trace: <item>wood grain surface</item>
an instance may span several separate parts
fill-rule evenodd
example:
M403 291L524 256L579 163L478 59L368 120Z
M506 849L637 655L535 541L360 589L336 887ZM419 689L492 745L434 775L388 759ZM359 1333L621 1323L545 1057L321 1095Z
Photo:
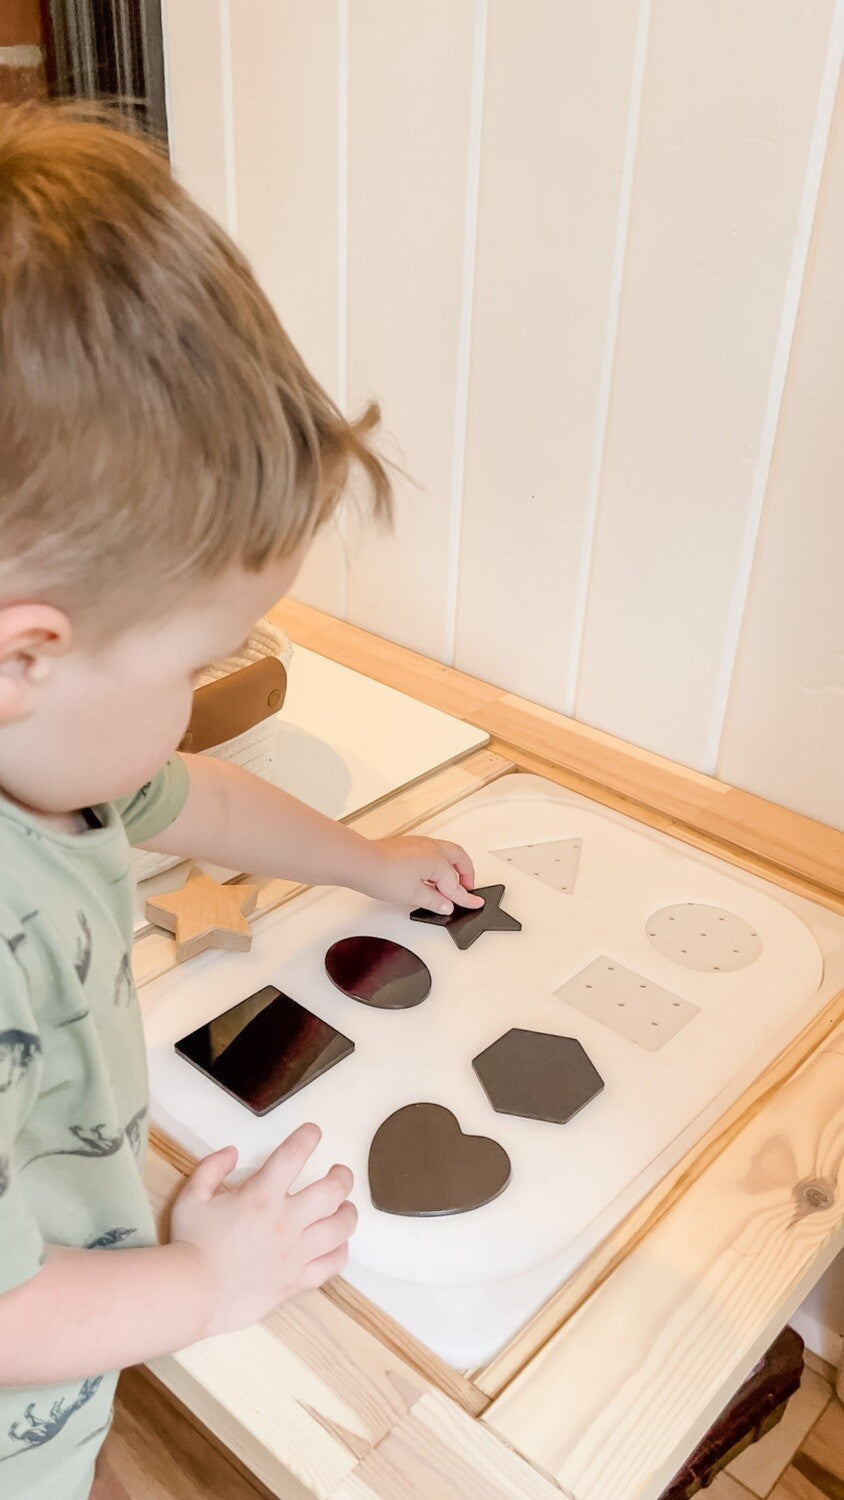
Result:
M569 1500L566 1491L439 1394L430 1393L422 1397L379 1444L332 1493L331 1500L455 1500L543 1500Z
M191 1413L148 1371L139 1366L121 1373L115 1402L113 1423L98 1458L96 1479L90 1500L208 1500L208 1496L226 1500L258 1500L274 1493L258 1481L208 1429L194 1419Z
M163 1384L276 1494L328 1496L431 1386L415 1369L320 1290L279 1306L261 1324L201 1342L175 1355L152 1360L149 1367ZM145 1171L145 1183L163 1230L169 1205L183 1178L179 1170L152 1150Z
M450 1369L341 1280L279 1309L258 1326L154 1363L159 1377L278 1495L339 1500L567 1495L572 1500L654 1500L844 1239L842 1160L844 1153L844 998L838 995L502 1354L470 1380ZM499 741L366 812L354 825L375 836L412 827L515 768L537 772L836 910L844 909L844 839L841 834L534 706L299 605L284 602L275 617L301 643L490 730ZM191 1160L157 1136L149 1167L151 1193L161 1210ZM158 933L136 942L136 972L141 983L173 965L172 942ZM263 882L256 916L301 890L286 881Z
M513 765L506 757L485 749L474 753L378 804L349 820L349 825L368 837L374 838L407 831L416 824L459 801L513 769ZM136 985L141 986L169 971L177 961L176 941L165 933L150 929L136 938L133 948L133 969ZM259 893L250 919L254 921L305 890L302 884L281 879L254 878Z
M631 1250L610 1276L507 1388L481 1419L549 1472L579 1500L655 1500L844 1241L844 1023L793 1077L770 1093L749 1121L664 1217Z
M648 812L667 818L675 835L702 834L717 842L720 857L738 859L747 854L761 861L770 879L795 878L814 887L816 899L825 899L839 910L844 904L844 833L523 699L293 601L283 600L270 616L299 643L487 730L501 742L502 753L522 752L566 773L566 783L604 803L608 792L619 797L646 822Z
M474 1384L491 1398L500 1395L524 1366L586 1301L601 1287L630 1253L652 1233L660 1222L694 1185L765 1104L773 1100L784 1083L793 1076L813 1053L844 1021L844 993L843 989L740 1097L646 1197L623 1220L497 1356L471 1376Z
M221 883L192 865L182 886L147 899L145 909L148 920L174 934L175 960L181 964L212 947L229 951L248 951L251 945L251 933L246 917L256 906L258 888L254 885Z

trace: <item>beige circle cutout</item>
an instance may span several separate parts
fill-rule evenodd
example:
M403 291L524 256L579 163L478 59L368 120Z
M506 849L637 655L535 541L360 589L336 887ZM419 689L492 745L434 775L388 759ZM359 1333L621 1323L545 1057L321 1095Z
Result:
M652 915L646 923L646 932L652 944L661 955L686 968L704 972L732 972L749 966L759 957L762 947L757 931L741 918L725 909L693 902L663 908Z

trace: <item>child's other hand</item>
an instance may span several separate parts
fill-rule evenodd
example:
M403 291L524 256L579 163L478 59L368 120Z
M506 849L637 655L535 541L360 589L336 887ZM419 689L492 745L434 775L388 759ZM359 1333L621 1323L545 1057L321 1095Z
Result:
M354 1183L350 1169L336 1164L322 1179L293 1193L290 1189L322 1138L316 1124L304 1124L282 1143L250 1178L226 1191L220 1189L237 1162L236 1148L226 1147L201 1161L176 1198L171 1215L170 1241L192 1246L209 1281L209 1319L203 1337L244 1327L264 1317L277 1303L318 1286L345 1268L349 1239L357 1224L357 1211L347 1199Z
M372 848L376 858L373 870L359 888L372 897L412 907L421 907L435 913L450 914L456 906L477 909L484 904L483 899L472 894L475 878L472 862L465 850L451 842L407 835L372 840Z

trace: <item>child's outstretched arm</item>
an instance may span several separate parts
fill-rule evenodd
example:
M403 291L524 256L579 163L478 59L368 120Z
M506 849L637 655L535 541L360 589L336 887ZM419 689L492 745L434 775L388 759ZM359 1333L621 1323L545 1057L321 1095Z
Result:
M475 875L470 857L455 843L411 836L371 840L323 815L282 790L236 766L201 756L185 756L192 785L182 813L163 833L143 846L158 852L207 859L226 867L257 875L282 876L308 884L340 884L384 900L449 914L455 906L480 907L483 900L471 893Z
M45 1267L29 1280L0 1296L0 1386L39 1385L85 1378L175 1351L207 1336L240 1328L260 1319L278 1303L341 1272L358 1215L348 1199L353 1176L347 1167L335 1166L321 1179L293 1193L290 1189L321 1139L316 1125L301 1126L250 1178L228 1191L220 1190L237 1159L231 1146L204 1159L184 1185L173 1206L169 1242L163 1246L133 1249L50 1249Z

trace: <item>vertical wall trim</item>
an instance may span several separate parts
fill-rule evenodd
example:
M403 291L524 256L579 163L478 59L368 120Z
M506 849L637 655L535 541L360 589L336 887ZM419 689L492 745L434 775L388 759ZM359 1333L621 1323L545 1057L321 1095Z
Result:
M338 0L338 247L337 262L338 266L337 397L338 404L345 412L347 400L348 296L348 235L349 213L348 182L348 143L349 51L349 0Z
M221 100L225 149L226 227L231 237L236 237L238 229L235 141L234 136L233 71L230 0L219 0L222 96Z
M337 266L338 279L337 304L337 405L346 413L348 397L348 317L349 209L349 0L338 0L338 163L337 208L338 223ZM340 503L336 521L340 552L341 585L339 599L341 619L348 619L348 532L345 502Z
M608 300L607 316L584 525L584 533L575 603L571 649L564 698L565 713L575 717L579 692L582 650L592 578L605 445L620 318L621 300L638 142L652 0L640 0L636 29L614 249Z
M461 304L456 381L449 524L448 571L446 589L445 660L450 666L454 663L459 582L461 536L467 430L469 386L481 151L482 141L488 0L475 0L473 55L470 103L461 292Z
M161 0L160 9L160 15L162 38L162 60L164 80L165 111L168 124L167 140L169 152L172 160L172 141L170 137L170 120L171 84L169 32L168 27L169 19L168 10L169 0Z
M777 432L823 174L844 50L844 0L836 0L811 137L791 259L787 276L749 500L721 656L705 753L704 770L717 774L720 769L729 702L737 666Z

